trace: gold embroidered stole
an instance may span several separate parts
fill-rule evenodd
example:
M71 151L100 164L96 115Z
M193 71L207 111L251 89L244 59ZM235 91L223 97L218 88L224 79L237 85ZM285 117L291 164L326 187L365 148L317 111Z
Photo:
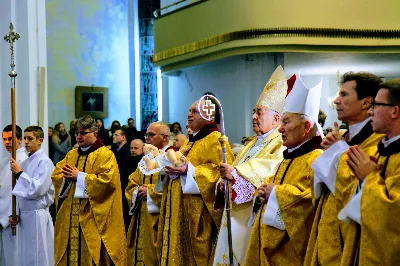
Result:
M69 255L69 261L68 266L80 266L80 252L81 242L80 237L81 235L79 223L79 216L81 200L80 198L74 198L71 209L71 221L69 237L69 249L68 247ZM77 166L76 166L79 170L84 172L86 162L88 155L84 156L79 156L78 159ZM71 189L69 193L75 193L75 190Z

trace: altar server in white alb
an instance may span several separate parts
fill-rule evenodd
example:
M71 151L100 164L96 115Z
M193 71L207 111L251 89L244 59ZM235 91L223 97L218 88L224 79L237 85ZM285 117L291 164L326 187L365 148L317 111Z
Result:
M19 265L18 258L19 260L18 251L18 236L12 236L11 226L9 224L9 216L12 209L12 173L10 170L10 162L12 147L12 126L9 125L4 128L2 133L3 143L8 153L0 162L0 235L0 266L15 266ZM22 131L20 127L16 125L16 137L15 141L16 145L16 159L18 163L23 162L28 157L23 147L21 147L22 137ZM18 232L18 226L17 228L17 234Z
M13 190L13 194L17 196L17 201L19 209L19 254L21 266L54 266L54 230L52 220L49 211L49 207L54 201L54 189L51 178L54 167L53 163L41 148L44 137L43 128L36 126L29 126L24 131L25 146L26 150L29 154L29 158L22 162L20 166L15 160L11 159L11 171L16 174L17 180L16 184Z

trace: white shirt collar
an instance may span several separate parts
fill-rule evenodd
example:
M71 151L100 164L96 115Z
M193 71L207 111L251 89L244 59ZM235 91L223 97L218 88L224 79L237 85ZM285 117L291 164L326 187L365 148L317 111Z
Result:
M400 135L393 137L389 139L388 140L386 136L384 139L383 137L382 142L385 148L390 144L399 139L400 139Z
M162 151L166 151L170 146L168 143L166 146L161 149Z
M195 132L192 133L193 137L197 135L199 132L199 131Z
M272 133L274 129L271 129L271 130L264 134L259 136L257 136L257 140L255 144L255 146L256 146L261 143L264 139Z
M363 121L356 124L350 125L349 128L349 141L362 130L362 129L371 119L371 117L369 117Z
M80 147L83 152L88 151L86 150L90 149L91 146L87 146L89 147Z
M288 149L288 153L290 153L302 146L302 145L310 140L311 139L309 139L305 141L299 145L293 148Z

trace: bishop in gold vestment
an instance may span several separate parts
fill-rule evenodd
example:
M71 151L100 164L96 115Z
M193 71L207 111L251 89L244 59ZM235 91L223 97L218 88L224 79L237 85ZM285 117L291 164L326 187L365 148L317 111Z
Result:
M178 176L170 176L164 188L160 214L160 221L157 240L161 254L161 265L177 266L186 265L207 265L211 259L213 239L220 225L221 213L214 212L215 191L216 183L220 177L219 166L222 160L222 150L219 141L221 135L215 123L205 123L198 114L197 103L193 103L188 117L189 126L194 132L182 146L180 150L190 163L186 174ZM227 152L227 163L233 163L233 153L228 145ZM195 124L201 122L201 127Z
M307 89L299 77L286 101L279 131L282 135L283 143L287 148L284 152L284 159L279 166L275 175L267 179L265 184L259 188L253 210L256 215L252 230L251 237L245 260L245 265L266 265L303 265L309 236L311 230L313 210L311 191L311 182L313 175L311 164L322 152L320 145L322 139L320 135L321 131L316 122L318 117L319 107L319 100L321 93L321 83L311 89Z
M94 119L89 116L85 116L77 121L78 135L78 144L88 146L76 148L67 153L66 157L57 164L52 176L53 183L56 189L57 217L55 228L55 265L60 266L112 265L121 266L126 266L126 239L122 211L122 195L118 167L114 154L102 144L100 139L96 140L96 128ZM72 173L74 169L79 172L76 181L71 181L67 174Z
M263 217L266 210L266 204L262 205L259 210L255 219L252 229L250 241L246 256L245 265L301 265L305 255L309 234L311 230L313 209L310 184L313 174L310 163L322 153L319 144L322 140L320 137L315 137L304 144L299 148L291 153L285 151L284 155L284 159L280 165L276 174L268 179L266 183L272 183L276 184L276 197L279 208L279 214L276 215L277 219L274 227L263 223Z
M280 65L274 72L265 87L254 109L252 118L253 126L253 131L257 134L257 138L253 140L241 150L237 156L232 166L225 164L220 165L222 169L221 176L233 182L231 188L232 192L230 212L231 216L232 239L232 243L235 265L243 265L250 236L251 229L248 225L248 221L251 215L253 195L256 189L263 184L266 177L274 175L278 166L283 159L283 149L281 135L278 130L280 123L280 115L283 109L288 89L288 85L294 84L295 75L287 81L283 69ZM219 231L214 260L214 265L228 264L229 253L227 219L226 209L224 210L221 227ZM223 194L220 189L216 189L219 193Z

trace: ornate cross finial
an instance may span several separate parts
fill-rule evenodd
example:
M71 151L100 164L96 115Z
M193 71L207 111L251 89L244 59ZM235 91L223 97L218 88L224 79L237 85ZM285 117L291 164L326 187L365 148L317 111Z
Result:
M5 41L10 43L11 62L10 67L11 65L11 71L9 74L10 77L14 77L18 75L17 74L14 70L15 65L14 60L14 42L20 38L20 36L18 33L14 32L14 27L12 23L10 23L10 30L8 35L4 36L4 39Z
M201 110L205 112L208 118L208 120L211 120L213 117L214 111L215 113L216 108L215 104L213 104L211 100L207 99L206 101L205 99L205 104L200 107L203 109Z

